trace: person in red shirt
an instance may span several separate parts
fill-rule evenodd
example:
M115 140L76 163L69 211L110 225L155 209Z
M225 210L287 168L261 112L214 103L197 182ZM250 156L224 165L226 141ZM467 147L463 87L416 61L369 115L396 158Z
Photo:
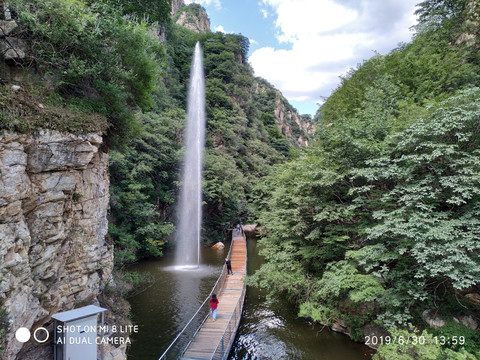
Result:
M216 320L217 308L219 302L217 298L216 294L213 294L210 300L210 307L212 311L212 316L214 322Z

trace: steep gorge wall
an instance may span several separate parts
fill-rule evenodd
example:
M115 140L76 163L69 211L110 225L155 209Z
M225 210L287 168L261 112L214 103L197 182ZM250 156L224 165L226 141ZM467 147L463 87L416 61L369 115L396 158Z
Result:
M172 0L171 5L171 15L175 15L182 7L186 6L184 2L184 0Z
M289 141L293 146L308 146L309 142L316 130L316 126L309 116L299 115L296 109L291 106L288 101L278 89L276 89L265 80L260 78L257 78L254 85L253 92L256 93L269 93L273 100L273 115L279 130Z
M280 131L289 139L293 139L300 146L309 146L309 139L315 132L316 128L310 119L302 119L298 113L287 101L279 90L275 90L276 94L274 113L275 118ZM292 130L294 127L296 131Z
M199 33L210 33L210 21L206 12L204 8L197 4L191 4L186 7L183 1L184 0L172 2L172 9L173 19L176 24L184 27L194 32Z
M97 134L77 135L46 131L41 131L32 135L5 133L0 136L0 298L4 303L10 328L7 334L7 344L2 359L45 359L52 352L51 344L40 347L31 340L23 345L14 338L15 330L22 326L32 330L41 325L52 330L51 314L67 310L86 304L98 303L97 297L101 291L101 286L109 280L113 266L113 248L106 243L109 178L108 173L108 154L101 151L102 137Z

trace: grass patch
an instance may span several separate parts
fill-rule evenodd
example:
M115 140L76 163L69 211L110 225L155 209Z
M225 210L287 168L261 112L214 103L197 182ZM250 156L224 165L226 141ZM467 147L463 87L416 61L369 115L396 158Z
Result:
M40 87L26 84L22 84L19 90L13 90L11 84L3 84L0 88L0 129L11 131L16 131L22 133L30 133L40 128L57 130L63 132L70 132L76 134L90 132L105 133L109 125L106 117L102 115L84 108L68 106L59 95Z

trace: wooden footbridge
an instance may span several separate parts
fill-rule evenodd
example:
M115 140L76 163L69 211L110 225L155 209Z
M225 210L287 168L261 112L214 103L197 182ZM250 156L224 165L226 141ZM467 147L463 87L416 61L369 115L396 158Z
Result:
M245 234L232 230L232 242L228 256L231 261L233 275L227 275L227 270L225 265L216 283L209 295L187 324L158 360L180 359L185 360L219 360L227 358L234 340L241 319L246 287L244 281L246 274L247 254ZM219 301L216 322L209 315L205 316L199 327L192 334L192 325L199 316L203 316L209 307L209 299L214 292L217 296Z

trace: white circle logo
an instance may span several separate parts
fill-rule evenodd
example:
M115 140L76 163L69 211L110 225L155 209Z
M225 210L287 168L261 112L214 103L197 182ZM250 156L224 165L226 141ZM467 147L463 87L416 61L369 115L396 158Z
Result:
M22 343L24 343L28 341L30 339L31 335L30 330L24 327L20 327L15 333L15 336L18 341Z
M33 335L35 340L39 343L43 343L47 341L49 338L49 333L47 329L43 327L40 327L35 330ZM37 332L40 330L44 331L46 335L44 339L39 339L37 336Z

